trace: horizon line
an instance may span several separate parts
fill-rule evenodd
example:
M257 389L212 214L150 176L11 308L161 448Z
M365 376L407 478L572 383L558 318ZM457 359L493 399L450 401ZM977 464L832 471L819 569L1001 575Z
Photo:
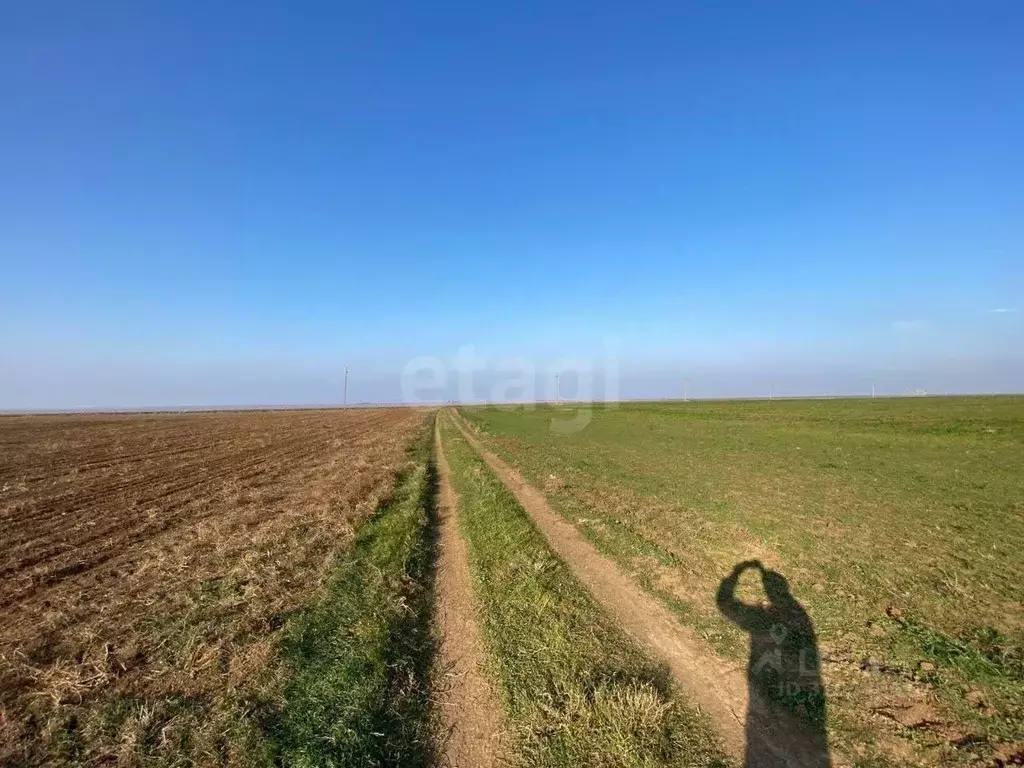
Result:
M611 400L579 400L571 398L497 401L478 400L468 401L442 400L415 403L399 402L364 402L349 404L271 404L237 405L226 404L210 405L99 407L0 409L0 417L21 416L185 414L234 412L341 410L352 410L376 408L435 408L449 406L482 407L555 406L601 406L637 403L737 402L762 402L816 400L869 400L926 399L1024 396L1024 391L1007 391L1003 392L972 392L918 393L913 392L878 394L836 394L721 397L687 397L622 398Z

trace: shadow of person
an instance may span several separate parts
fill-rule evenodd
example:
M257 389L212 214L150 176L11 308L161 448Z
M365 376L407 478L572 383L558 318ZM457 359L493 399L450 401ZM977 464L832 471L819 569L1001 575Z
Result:
M750 634L750 650L747 671L749 701L746 726L746 768L778 768L796 766L807 768L824 768L831 766L826 731L826 699L821 677L817 643L812 621L805 610L790 592L788 581L779 573L766 569L759 560L740 562L721 583L717 593L717 608L730 620ZM768 600L768 604L752 605L738 600L735 593L740 576L748 569L758 570Z

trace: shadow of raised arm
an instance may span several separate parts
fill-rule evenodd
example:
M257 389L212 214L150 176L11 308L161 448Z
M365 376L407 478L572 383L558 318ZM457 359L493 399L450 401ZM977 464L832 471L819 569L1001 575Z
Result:
M763 570L763 566L759 560L749 560L737 564L729 575L723 579L719 586L716 596L717 607L724 616L748 632L752 632L764 621L765 611L758 606L749 605L738 600L735 595L736 586L740 577L745 570L752 568Z

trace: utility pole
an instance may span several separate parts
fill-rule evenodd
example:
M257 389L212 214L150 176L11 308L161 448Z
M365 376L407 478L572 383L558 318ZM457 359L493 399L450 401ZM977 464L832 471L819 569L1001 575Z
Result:
M875 386L876 385L872 384L871 389L871 398L874 399L875 399Z
M683 381L683 402L688 402L688 379L684 378Z
M344 375L343 396L343 405L347 405L347 393L348 373L348 369L346 366Z

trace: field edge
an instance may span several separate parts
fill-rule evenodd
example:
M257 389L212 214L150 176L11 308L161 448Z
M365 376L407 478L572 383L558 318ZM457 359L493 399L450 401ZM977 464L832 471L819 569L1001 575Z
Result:
M430 699L430 669L435 653L434 622L434 571L436 559L436 499L438 482L433 441L435 418L431 416L408 451L411 467L400 473L393 492L357 530L353 545L341 554L328 579L325 595L293 616L284 627L281 651L287 677L281 702L263 704L258 716L260 734L251 753L261 765L395 764L430 765L436 761L435 737L437 725Z

